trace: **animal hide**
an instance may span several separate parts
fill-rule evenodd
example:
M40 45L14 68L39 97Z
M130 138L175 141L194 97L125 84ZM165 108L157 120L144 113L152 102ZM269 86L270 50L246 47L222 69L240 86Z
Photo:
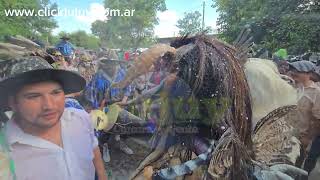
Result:
M287 122L288 114L292 111L296 110L296 106L292 105L279 108L275 110L270 113L265 117L261 119L255 128L253 136L253 144L256 160L260 162L270 166L274 164L284 163L294 165L296 161L300 154L300 143L298 139L294 135L294 129Z
M275 64L271 61L262 59L251 58L244 64L244 69L247 81L250 89L250 93L252 102L252 112L253 128L258 121L264 117L269 113L274 110L282 106L297 105L298 95L295 89L282 78Z

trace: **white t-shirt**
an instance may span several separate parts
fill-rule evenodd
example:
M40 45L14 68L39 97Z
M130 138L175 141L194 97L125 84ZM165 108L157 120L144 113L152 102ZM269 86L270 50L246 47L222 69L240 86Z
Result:
M5 130L6 136L11 149L10 152L16 168L17 180L94 180L95 172L93 161L94 156L93 151L98 145L98 141L94 135L94 131L90 120L90 116L85 111L72 108L66 108L61 118L61 129L63 145L63 148L55 144L43 139L23 132L13 120L9 120L6 125Z

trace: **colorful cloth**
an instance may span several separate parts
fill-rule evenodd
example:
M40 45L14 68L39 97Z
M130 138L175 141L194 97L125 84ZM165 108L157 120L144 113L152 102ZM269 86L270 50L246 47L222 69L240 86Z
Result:
M125 61L129 61L130 59L130 53L129 52L125 52L124 55L124 59Z
M125 96L130 96L133 91L133 86L130 85L123 89L115 88L110 88L112 79L105 73L101 71L98 71L94 76L87 86L85 90L85 96L91 103L93 108L95 109L100 107L101 102L105 99L106 95L110 96L111 100L114 101L121 101L124 95ZM113 82L118 82L122 81L125 77L126 73L125 69L121 68L120 68L115 77ZM105 94L108 92L110 94Z
M157 85L159 85L161 82L166 76L166 74L162 71L156 71L154 72L153 72L149 80L150 82L151 83Z
M73 53L75 48L74 47L70 42L66 41L62 40L64 41L59 42L56 46L56 48L60 51L63 56L71 56Z
M75 99L71 98L66 98L65 101L65 108L74 108L82 110L85 110L81 104Z
M122 89L116 88L111 88L110 91L110 95L112 100L115 101L121 101L124 95L125 96L130 96L133 91L133 89L132 85L130 85ZM114 79L113 83L116 83L121 81L124 80L126 73L127 73L125 69L124 68L120 68L117 73Z
M84 92L85 92L85 97L90 101L92 106L94 109L99 108L99 107L101 103L104 99L105 98L105 94L110 86L111 84L110 78L106 77L107 75L100 71L98 71L94 76L87 86Z
M210 146L207 151L199 155L198 156L197 158L190 160L182 164L167 168L157 171L155 175L161 177L161 179L174 179L178 177L178 176L182 176L187 174L192 173L192 171L196 169L200 166L206 163L210 158L210 156L215 147L214 142L215 141L212 141Z

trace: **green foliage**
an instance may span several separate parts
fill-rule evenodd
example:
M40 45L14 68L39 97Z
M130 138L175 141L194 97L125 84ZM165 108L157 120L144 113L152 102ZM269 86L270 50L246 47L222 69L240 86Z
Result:
M194 35L203 31L205 32L210 33L208 32L212 32L212 29L209 27L205 27L204 30L202 30L202 25L201 27L202 21L201 16L202 18L202 16L199 11L193 11L195 12L184 13L184 17L183 18L178 20L176 26L180 29L179 32L180 35L185 35L187 34Z
M85 47L88 49L98 49L100 46L100 39L93 35L89 34L88 37L87 41L87 45Z
M48 44L53 45L57 44L59 41L60 40L58 36L55 36L51 34L49 34L48 39Z
M102 45L112 48L137 48L142 46L146 46L154 42L153 36L154 32L153 30L155 25L158 24L158 20L156 16L157 11L162 11L166 10L165 0L120 0L116 1L110 0L105 0L104 4L106 8L113 9L119 9L121 13L128 9L134 9L133 16L110 16L110 12L107 21L95 21L92 25L91 29L94 35L98 36L102 41Z
M70 37L70 42L74 45L78 47L83 47L87 49L98 49L100 46L100 40L96 37L94 35L88 34L84 31L80 31L82 30L70 33L67 33L63 31L60 32L57 37L53 37L57 40L55 43L52 44L56 44L60 39L59 38L63 36L67 36Z
M320 51L319 41L320 43L320 2L313 0L267 0L214 0L214 5L217 9L219 13L218 25L221 36L226 41L231 42L235 39L243 27L250 26L253 32L255 42L273 51L280 48L287 48L290 54L299 54L309 50L314 51Z
M34 10L35 14L39 9L43 9L48 6L51 9L57 8L57 4L51 4L49 0L13 0L9 1L5 0L0 0L0 40L6 35L22 35L26 37L36 37L38 38L47 39L53 29L57 27L57 25L53 17L35 16L5 16L5 10L14 9L19 9Z
M201 122L205 124L217 123L219 119L223 118L222 117L228 109L228 108L230 104L230 99L226 97L218 98L220 99L214 98L198 99L192 96L191 97L185 98L180 97L174 98L164 99L160 102L162 102L165 104L171 104L172 109L169 111L172 111L174 115L175 118L179 120L192 119L200 119ZM170 101L168 102L165 101Z

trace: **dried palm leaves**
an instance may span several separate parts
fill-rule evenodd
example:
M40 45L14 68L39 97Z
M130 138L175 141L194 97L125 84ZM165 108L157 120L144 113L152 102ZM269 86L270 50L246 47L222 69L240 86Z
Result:
M27 55L28 52L25 47L23 47L8 43L0 43L0 59L7 60L5 59L15 58L21 56Z
M40 46L32 41L22 36L18 35L16 37L10 36L7 37L7 41L12 44L14 44L20 46L25 47L30 50L36 49L41 47Z
M252 179L252 174L248 172L253 172L253 168L251 164L251 159L248 151L244 144L240 140L238 136L237 138L237 133L232 132L232 129L228 129L225 133L221 138L217 146L212 155L208 169L208 173L215 179L232 180L245 179L243 180Z
M208 168L208 174L214 179L220 179L243 180L252 179L256 170L253 163L255 159L253 154L256 153L258 161L269 164L275 161L282 163L287 161L289 163L295 162L296 153L291 140L292 140L291 128L284 123L283 119L288 111L292 110L291 106L276 110L264 118L257 126L253 135L254 143L254 149L251 135L252 119L251 100L245 74L241 66L246 62L239 59L245 58L244 54L239 53L250 46L251 39L247 37L249 32L243 32L235 45L238 49L219 41L215 39L209 39L204 36L189 37L184 37L173 42L171 46L177 49L175 56L171 61L175 70L176 79L182 79L192 90L192 94L198 101L201 113L201 119L208 119L208 127L213 131L218 131L215 128L217 123L222 122L228 125L228 130L220 137L218 146L213 152ZM163 118L157 133L160 136L162 144L168 137L168 133L164 132L177 120L170 114L174 104L166 103L162 103L167 105ZM158 161L161 156L166 149L162 145L160 149L157 149L141 163L137 171L142 171L143 167ZM223 116L212 116L211 111L223 111ZM205 103L208 99L214 100L215 106L209 106ZM266 168L263 168L257 172L264 173ZM223 108L224 102L227 102L227 109ZM162 94L170 95L170 91ZM281 129L286 132L281 134ZM212 138L210 135L206 138Z
M250 51L252 46L253 46L253 38L251 35L251 29L249 28L244 28L233 43L233 45L237 50L235 54L235 55L242 65L243 64L247 61L247 60L249 52Z
M236 51L233 47L223 43L215 39L209 39L204 36L189 37L184 37L173 42L171 46L177 49L175 56L171 61L174 65L177 77L186 83L192 89L192 94L199 102L202 119L208 119L207 126L212 131L219 131L215 128L218 122L223 122L229 126L229 131L220 139L218 148L213 152L213 156L208 170L213 176L222 179L232 179L243 180L248 179L252 166L251 162L252 154L251 127L251 108L249 90L243 70L238 60L235 55ZM164 132L176 121L170 112L173 107L165 107L165 111L159 130L162 132L157 132L158 136L169 135ZM148 156L139 167L138 171L141 171L144 166L157 160L156 156ZM223 112L219 119L212 117L210 111L219 111ZM214 98L215 106L207 106L206 101ZM155 149L158 155L165 149ZM166 106L173 106L174 104L167 103ZM222 106L223 102L227 102L226 106ZM162 94L169 95L170 91ZM213 138L209 134L207 138ZM149 70L146 67L143 71Z
M44 59L50 63L50 64L54 62L54 58L50 55L43 49L37 44L30 40L21 36L17 35L16 37L10 36L9 35L6 39L8 43L0 43L0 59L5 60L13 59L25 56L38 56Z
M184 38L171 43L176 49L184 45L192 43L196 46L193 49L182 56L178 63L178 76L187 82L192 89L196 97L200 99L211 98L216 98L221 100L224 97L228 97L230 100L229 108L223 119L230 126L238 133L241 141L246 145L250 147L251 141L251 108L249 90L243 70L238 60L234 55L236 50L229 46L215 39L209 39L203 36L198 36L190 38ZM176 54L178 58L179 49Z
M219 174L219 178L234 179L247 179L251 165L252 152L251 131L251 108L249 90L244 73L239 61L235 55L236 51L233 47L214 39L209 39L204 36L197 36L190 38L183 38L172 43L172 46L176 48L182 47L187 44L194 44L194 48L182 56L178 63L178 76L186 81L192 89L195 96L199 99L216 98L218 102L227 96L229 99L229 105L227 110L225 110L224 117L219 121L225 121L230 127L230 133L220 139L220 146L214 151L209 170L213 174ZM176 54L178 58L179 49ZM216 121L212 120L211 125Z

